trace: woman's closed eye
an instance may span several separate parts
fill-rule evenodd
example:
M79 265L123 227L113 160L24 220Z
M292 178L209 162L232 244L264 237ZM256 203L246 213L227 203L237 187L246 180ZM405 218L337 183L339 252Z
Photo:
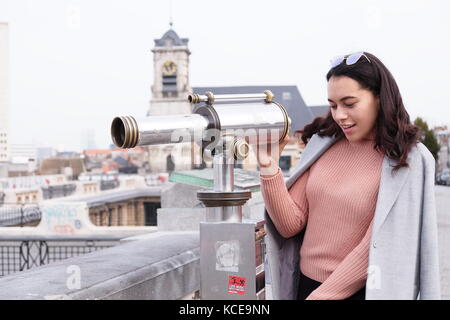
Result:
M347 107L352 107L357 103L353 103L351 104L343 104ZM336 109L337 107L337 105L330 105L331 110L332 109Z

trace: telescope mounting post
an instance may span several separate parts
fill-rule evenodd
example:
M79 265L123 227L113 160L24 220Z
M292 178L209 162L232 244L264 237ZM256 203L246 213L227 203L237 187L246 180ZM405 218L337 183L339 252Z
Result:
M264 234L264 220L256 221L251 220L243 221L242 207L251 197L251 190L234 190L234 168L235 160L245 158L248 153L248 144L231 136L222 136L219 142L219 148L214 148L213 165L213 174L214 184L212 190L202 190L197 192L197 197L206 206L206 221L200 224L200 275L201 279L200 292L201 299L210 300L265 300L265 282L264 259L265 255Z

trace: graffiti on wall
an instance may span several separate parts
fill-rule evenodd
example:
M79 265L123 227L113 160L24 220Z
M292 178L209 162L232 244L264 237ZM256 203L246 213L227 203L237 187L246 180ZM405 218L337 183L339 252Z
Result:
M45 227L49 233L63 235L73 235L78 233L82 228L82 215L86 213L86 208L85 204L78 204L69 203L65 204L60 204L48 205L43 208L42 213L42 220L40 226Z

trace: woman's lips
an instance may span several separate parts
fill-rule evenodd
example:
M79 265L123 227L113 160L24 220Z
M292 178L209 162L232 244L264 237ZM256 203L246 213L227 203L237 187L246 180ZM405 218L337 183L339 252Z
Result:
M355 130L354 129L356 125L357 124L353 125L352 127L347 128L343 128L344 133L348 134L353 133L351 132Z

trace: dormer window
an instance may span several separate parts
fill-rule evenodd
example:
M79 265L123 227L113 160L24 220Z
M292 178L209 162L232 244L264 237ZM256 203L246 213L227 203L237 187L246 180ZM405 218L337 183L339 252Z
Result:
M173 39L169 37L165 39L165 46L173 46L174 41L173 40Z
M289 92L283 92L282 95L282 99L285 100L292 100L291 93Z

